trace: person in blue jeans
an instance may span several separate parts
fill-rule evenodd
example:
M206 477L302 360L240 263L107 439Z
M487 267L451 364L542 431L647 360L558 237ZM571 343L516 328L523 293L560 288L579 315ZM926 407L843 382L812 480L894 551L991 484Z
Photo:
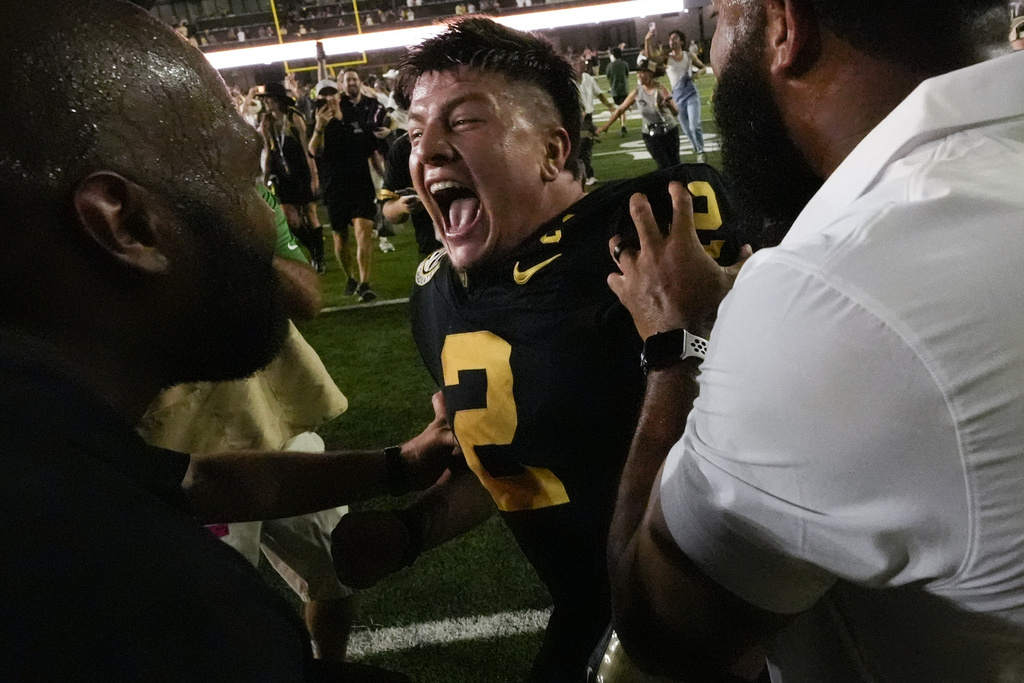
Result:
M665 69L670 81L672 97L677 106L679 122L690 141L696 154L698 162L706 162L702 130L700 97L693 80L692 70L695 65L699 68L698 75L703 74L706 69L705 65L685 48L686 38L680 30L673 30L669 35L669 49L666 59ZM651 43L653 31L645 37L645 51L647 55L653 55Z

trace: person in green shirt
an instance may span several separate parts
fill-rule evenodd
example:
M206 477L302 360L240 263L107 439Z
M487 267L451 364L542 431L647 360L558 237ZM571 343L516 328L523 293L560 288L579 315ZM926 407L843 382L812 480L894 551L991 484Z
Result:
M612 59L605 72L609 82L609 91L616 106L621 105L629 93L628 82L629 68L627 63L622 58L621 47L613 47L610 51ZM624 111L620 116L621 124L620 135L624 137L627 131L626 122L627 115Z

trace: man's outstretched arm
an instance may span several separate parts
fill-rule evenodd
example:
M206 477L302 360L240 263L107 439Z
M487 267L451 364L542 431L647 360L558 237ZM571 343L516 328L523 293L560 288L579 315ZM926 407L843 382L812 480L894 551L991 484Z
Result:
M637 431L623 473L608 545L614 625L630 658L644 669L673 675L686 674L700 681L755 677L764 662L756 645L786 619L751 607L712 581L677 547L662 514L658 493L661 468L670 449L682 437L688 415L698 392L699 364L691 358L651 372ZM661 236L645 198L634 196L630 209L639 232L640 250L620 249L618 237L610 245L623 273L610 275L608 283L633 316L639 333L645 340L654 334L681 329L706 337L713 325L719 303L731 287L739 268L723 269L705 254L694 231L690 195L680 183L669 186L675 214L669 237Z
M402 445L399 453L386 456L382 450L362 451L330 451L322 453L239 451L192 456L182 487L193 513L204 522L232 522L281 518L314 512L393 492L397 481L407 485L408 490L428 487L449 466L456 440L447 423L442 399L439 392L433 399L435 418L419 435Z

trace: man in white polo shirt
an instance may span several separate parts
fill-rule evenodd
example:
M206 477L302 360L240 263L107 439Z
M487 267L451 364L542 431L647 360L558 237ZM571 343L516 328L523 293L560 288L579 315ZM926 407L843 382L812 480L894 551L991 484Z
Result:
M772 681L1024 681L1024 191L1024 54L989 57L983 37L1005 46L1005 2L998 0L913 0L885 5L824 0L720 0L712 61L721 79L715 102L728 170L777 226L796 221L778 247L756 253L733 284L728 274L704 259L694 239L687 192L672 187L676 216L670 237L661 237L642 198L632 200L641 238L639 251L611 243L623 273L608 278L646 340L647 396L623 480L609 545L616 628L630 657L645 668L699 681L756 677L767 659ZM705 336L718 313L706 360L691 335Z

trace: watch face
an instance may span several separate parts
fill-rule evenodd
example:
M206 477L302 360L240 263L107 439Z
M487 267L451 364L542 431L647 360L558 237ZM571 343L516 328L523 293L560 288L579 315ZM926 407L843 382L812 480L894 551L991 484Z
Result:
M673 330L671 331L652 335L645 341L641 359L641 364L645 372L667 366L680 360L685 348L685 330Z
M679 329L650 336L645 342L641 358L641 366L645 373L655 369L667 367L688 357L704 358L707 350L707 340L691 334L684 330Z

